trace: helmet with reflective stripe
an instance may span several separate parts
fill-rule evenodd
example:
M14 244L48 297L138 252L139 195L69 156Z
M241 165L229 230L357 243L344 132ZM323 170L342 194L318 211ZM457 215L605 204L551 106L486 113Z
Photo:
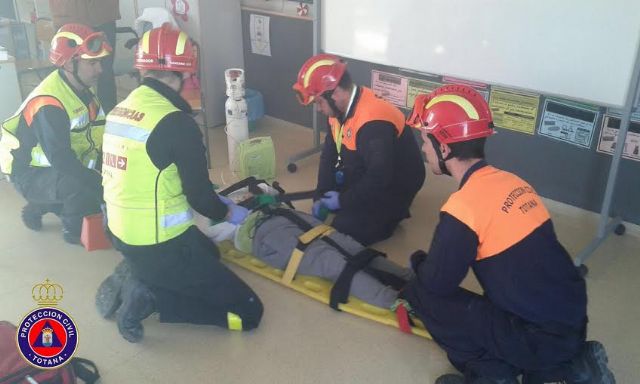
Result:
M471 87L463 85L446 85L436 89L429 94L421 94L416 97L412 114L407 121L407 124L433 137L442 144L448 144L472 140L489 136L495 133L493 126L491 111L484 97Z
M57 32L52 39L49 60L56 66L61 67L68 62L77 58L88 59L97 59L107 56L112 52L112 48L106 40L103 32L95 32L92 28L82 24L69 23L62 26Z
M308 105L317 97L328 91L333 91L338 85L346 69L346 63L336 56L329 54L319 54L308 59L303 65L298 74L297 82L292 86L296 92L299 102L304 105Z
M187 34L165 22L161 27L146 31L138 43L134 66L139 69L152 70L186 72L196 72L197 68L197 57L196 48Z

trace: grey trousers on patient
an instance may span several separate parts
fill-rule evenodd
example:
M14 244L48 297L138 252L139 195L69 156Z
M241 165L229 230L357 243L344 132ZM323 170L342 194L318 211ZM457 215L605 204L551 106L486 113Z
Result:
M253 241L253 254L258 258L273 267L280 269L285 269L292 253L298 242L298 238L304 231L285 217L275 216L258 222ZM333 247L325 242L317 239L307 247L297 272L298 274L315 276L335 282L344 268L346 262L344 256ZM361 271L356 273L352 281L350 294L372 305L385 308L389 308L396 300L398 292L390 287L386 286L365 272ZM376 257L369 265L374 268L391 273L407 281L413 277L413 272L408 268L404 268L382 257ZM366 248L350 237L335 231L329 236L348 252L353 255ZM314 226L322 223L310 215L296 211L292 211Z

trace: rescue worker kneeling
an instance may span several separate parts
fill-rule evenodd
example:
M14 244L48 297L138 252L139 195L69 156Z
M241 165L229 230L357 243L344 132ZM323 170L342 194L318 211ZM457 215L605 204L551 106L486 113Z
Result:
M138 45L135 64L143 78L142 84L136 89L108 115L104 139L104 163L103 168L104 196L107 207L108 226L116 247L124 256L127 263L116 268L116 272L105 280L99 289L97 299L98 309L103 316L110 318L118 308L117 322L120 333L130 342L139 342L143 337L142 321L157 309L161 322L180 322L217 325L233 330L248 330L258 326L263 312L261 301L248 286L219 261L219 249L194 225L192 209L214 220L225 219L233 223L241 223L249 211L215 194L209 178L201 132L190 114L192 110L179 93L185 77L196 72L197 62L194 48L187 34L166 25L144 33Z
M102 70L102 59L110 55L111 49L102 33L97 33L87 26L79 24L66 24L59 29L52 39L49 59L58 68L40 83L27 97L16 114L3 123L0 144L0 163L3 173L7 174L16 188L28 202L22 210L22 220L26 227L36 231L42 229L42 215L50 212L59 216L62 222L64 241L79 245L83 217L100 211L102 191L99 163L105 115L94 89Z
M354 84L347 70L347 64L338 57L328 54L319 54L308 59L300 70L294 88L302 105L315 104L319 111L328 117L329 128L320 157L315 200L312 210L313 215L322 220L324 209L335 211L336 215L331 225L339 231L351 236L363 245L369 245L390 237L400 222L410 216L410 205L425 181L424 162L412 130L405 127L405 116L399 109L376 96L371 89Z
M443 375L435 384L518 384L517 376L523 374L523 384L557 383L586 384L611 384L616 382L608 368L604 347L597 341L586 342L587 320L587 299L585 283L567 252L557 239L550 216L541 199L529 184L515 175L490 166L484 159L485 139L494 133L491 112L483 97L469 86L447 85L437 89L430 94L418 96L408 123L420 130L424 141L423 150L433 173L451 175L459 184L459 190L453 193L442 208L429 253L417 252L410 258L416 277L402 293L435 340L447 352L450 362L465 375ZM459 287L471 266L485 294L479 295Z

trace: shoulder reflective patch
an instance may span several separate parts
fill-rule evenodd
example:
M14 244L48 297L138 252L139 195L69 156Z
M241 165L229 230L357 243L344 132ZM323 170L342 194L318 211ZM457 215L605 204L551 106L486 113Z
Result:
M23 111L23 115L27 124L27 126L31 126L34 117L37 112L43 107L48 105L60 108L64 110L64 107L60 101L56 98L52 96L38 96L29 101L25 107Z

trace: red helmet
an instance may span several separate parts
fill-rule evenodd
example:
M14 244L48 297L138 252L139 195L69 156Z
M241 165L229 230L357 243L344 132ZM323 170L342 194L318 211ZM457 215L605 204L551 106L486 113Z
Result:
M61 67L68 62L77 58L88 59L97 59L107 56L112 52L112 48L106 40L103 32L96 32L91 28L85 25L72 23L63 25L57 32L52 39L49 60L56 66Z
M144 33L138 44L134 66L139 69L166 71L191 72L196 72L197 68L197 55L195 47L188 35L184 32L175 28L168 23L164 23L161 27L150 30Z
M296 92L299 102L304 105L310 104L316 97L321 95L325 92L335 90L346 69L346 63L336 56L328 54L319 54L308 59L303 65L298 74L297 82L292 86Z
M434 136L439 143L446 144L467 141L489 136L495 133L493 127L491 111L485 99L473 88L463 85L446 85L436 89L429 94L421 94L416 97L412 114L407 121L408 125Z

